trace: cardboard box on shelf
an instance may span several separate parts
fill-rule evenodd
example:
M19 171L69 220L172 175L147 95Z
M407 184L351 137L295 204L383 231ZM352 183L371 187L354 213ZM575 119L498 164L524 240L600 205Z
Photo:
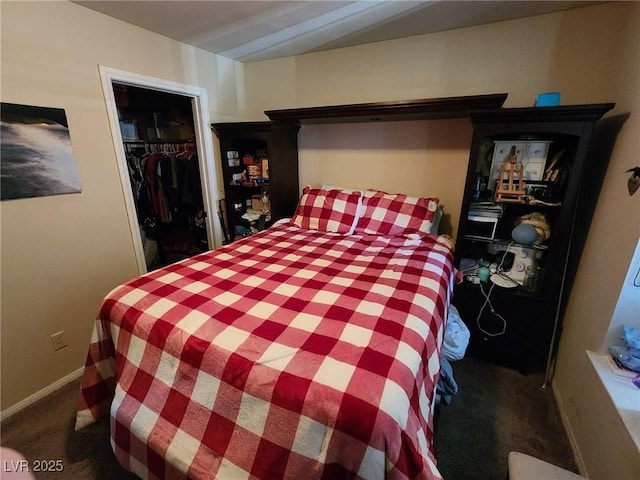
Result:
M252 208L253 210L261 212L265 210L267 206L263 200L263 196L261 195L253 195L252 198Z

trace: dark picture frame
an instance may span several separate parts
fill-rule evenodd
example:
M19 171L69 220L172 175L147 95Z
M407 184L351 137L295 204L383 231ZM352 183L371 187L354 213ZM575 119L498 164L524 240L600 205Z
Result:
M73 153L65 109L16 104L1 102L0 107L0 126L1 130L0 157L0 200L8 200L35 197L77 193L81 193L81 185Z

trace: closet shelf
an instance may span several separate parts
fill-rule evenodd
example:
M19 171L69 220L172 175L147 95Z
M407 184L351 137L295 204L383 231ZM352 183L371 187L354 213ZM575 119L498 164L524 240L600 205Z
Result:
M338 105L264 111L272 122L279 122L305 124L340 123L387 121L464 118L469 116L473 111L501 108L507 97L507 93L463 96L401 101Z

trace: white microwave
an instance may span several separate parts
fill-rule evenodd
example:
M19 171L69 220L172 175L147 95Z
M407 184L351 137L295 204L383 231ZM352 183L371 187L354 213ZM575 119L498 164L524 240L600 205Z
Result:
M498 221L498 217L479 216L469 215L468 218L466 236L470 238L493 240L495 237Z

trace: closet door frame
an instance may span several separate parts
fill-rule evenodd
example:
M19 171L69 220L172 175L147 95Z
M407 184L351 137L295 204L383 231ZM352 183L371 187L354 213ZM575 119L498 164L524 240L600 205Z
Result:
M209 130L209 121L207 92L204 88L165 80L107 67L100 65L99 69L116 156L137 265L140 274L147 273L147 269L142 241L126 159L126 155L120 129L116 103L112 86L113 82L191 97L199 165L201 176L201 184L206 215L205 221L209 246L214 248L223 244L222 228L213 221L216 216L218 202L217 185L217 172L215 166L213 140Z

